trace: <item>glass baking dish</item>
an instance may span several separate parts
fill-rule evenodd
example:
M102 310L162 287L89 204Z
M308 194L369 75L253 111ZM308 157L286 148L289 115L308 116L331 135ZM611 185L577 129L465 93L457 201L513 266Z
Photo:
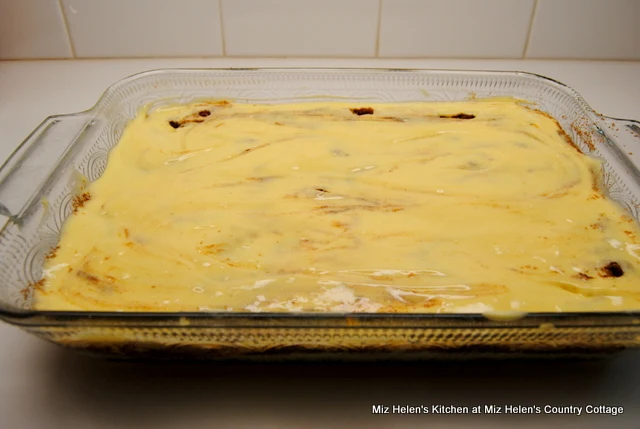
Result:
M275 357L284 358L317 357L507 356L593 354L640 346L640 312L590 313L532 313L508 320L480 314L443 314L188 313L57 312L32 310L30 287L41 278L44 257L56 246L63 221L72 212L73 198L84 180L93 181L104 171L110 149L117 145L124 128L142 106L150 104L183 103L205 98L229 98L241 102L264 103L323 100L373 102L436 101L505 96L528 100L532 106L554 117L580 150L603 160L604 184L611 198L621 203L636 220L639 216L640 192L640 122L610 118L596 113L573 89L551 79L525 72L360 69L195 69L191 70L155 70L131 76L109 87L94 107L84 112L49 117L22 143L0 170L0 210L4 225L0 235L0 318L40 337L68 347L120 357L195 357L202 358Z

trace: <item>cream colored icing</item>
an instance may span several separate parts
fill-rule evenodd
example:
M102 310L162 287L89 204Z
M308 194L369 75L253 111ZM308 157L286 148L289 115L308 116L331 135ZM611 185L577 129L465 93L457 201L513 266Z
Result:
M580 153L564 139L555 121L508 98L462 102L386 103L365 104L336 102L263 105L222 102L206 102L142 110L126 128L118 145L111 151L104 174L86 189L91 198L66 220L57 252L45 262L44 281L35 291L35 308L53 310L315 312L463 312L610 311L640 308L640 292L638 227L624 210L600 192L600 161ZM350 109L370 107L372 114L355 115Z

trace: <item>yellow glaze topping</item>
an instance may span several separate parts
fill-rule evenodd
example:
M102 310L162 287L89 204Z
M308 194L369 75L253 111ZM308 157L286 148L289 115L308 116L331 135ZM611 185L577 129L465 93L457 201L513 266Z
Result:
M59 248L46 262L43 281L35 291L35 308L54 310L316 312L460 312L609 311L640 308L640 250L638 226L618 205L602 196L599 161L578 152L564 138L556 122L507 98L464 102L383 104L317 103L262 105L216 102L164 107L151 112L144 110L128 125L118 145L111 151L105 173L89 187L64 226Z

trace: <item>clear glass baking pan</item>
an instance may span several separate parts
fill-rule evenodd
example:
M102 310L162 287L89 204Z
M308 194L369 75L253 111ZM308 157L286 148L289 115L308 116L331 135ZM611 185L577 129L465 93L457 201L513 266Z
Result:
M206 358L269 357L345 357L474 356L487 354L499 356L593 354L640 346L640 311L608 313L532 313L514 320L500 320L480 314L426 314L138 313L33 311L29 286L40 280L44 258L57 243L63 221L71 213L74 196L83 180L93 181L103 173L110 149L117 144L124 128L142 105L193 101L205 98L230 98L242 102L265 103L322 100L386 102L460 100L508 95L532 102L534 107L554 117L580 150L604 160L604 183L610 195L638 219L640 202L640 122L610 118L596 113L574 90L552 79L521 72L360 69L196 69L148 71L125 79L108 88L94 107L84 112L48 117L18 148L0 170L0 213L4 226L0 234L0 318L45 339L69 347L123 357L202 357Z

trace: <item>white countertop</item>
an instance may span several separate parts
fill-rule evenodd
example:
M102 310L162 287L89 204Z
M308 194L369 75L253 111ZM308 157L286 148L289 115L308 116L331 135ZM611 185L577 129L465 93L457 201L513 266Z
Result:
M75 355L0 322L0 428L137 428L264 428L301 427L309 428L344 427L392 428L417 427L496 427L631 428L640 427L640 351L625 352L602 362L501 362L334 364L241 364L237 363L171 364L114 363ZM139 71L168 67L376 67L514 70L530 71L552 77L573 87L600 113L621 118L640 119L640 62L606 62L495 60L198 59L143 59L131 60L0 61L0 162L48 115L81 111L92 106L109 84ZM371 415L373 404L396 405L452 404L575 405L601 405L624 406L624 413L618 417L550 415Z

